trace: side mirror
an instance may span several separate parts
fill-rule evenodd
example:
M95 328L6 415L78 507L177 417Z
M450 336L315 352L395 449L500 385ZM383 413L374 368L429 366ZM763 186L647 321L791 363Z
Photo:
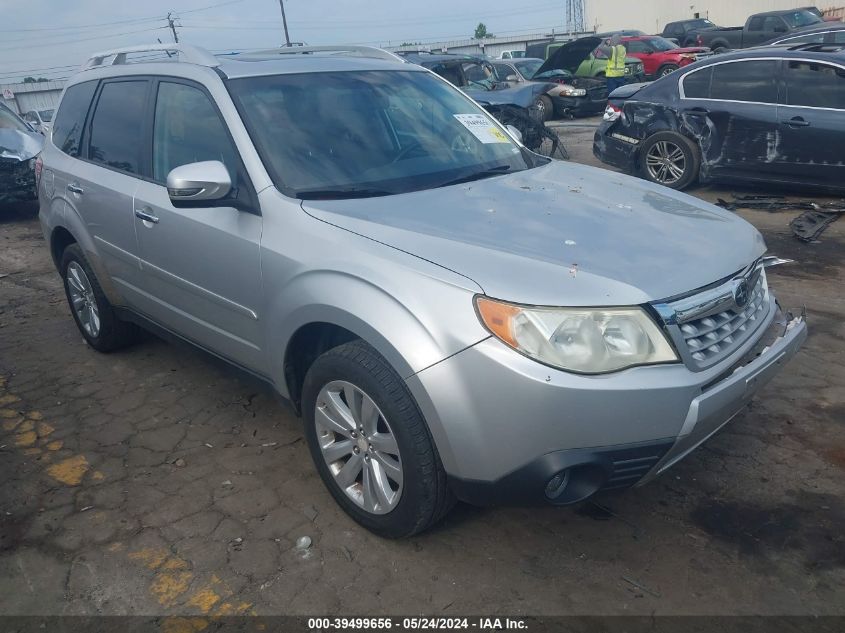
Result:
M232 190L232 184L229 172L223 163L219 161L204 161L183 165L175 168L168 173L166 184L168 193L172 203L177 206L181 203L190 203L221 200Z
M506 127L513 137L517 139L521 144L523 140L522 134L519 129L514 126L509 124Z
M505 81L508 82L518 82L519 78L514 74L510 74L505 77Z

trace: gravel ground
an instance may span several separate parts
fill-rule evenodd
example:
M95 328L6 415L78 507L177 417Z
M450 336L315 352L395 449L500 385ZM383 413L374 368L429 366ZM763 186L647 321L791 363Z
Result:
M131 349L105 356L85 346L73 323L32 208L24 205L0 213L0 614L121 614L218 616L228 614L606 614L738 614L845 615L845 484L845 303L842 292L845 220L832 225L817 244L805 245L792 238L787 225L794 213L743 212L764 234L773 252L798 262L772 271L770 283L785 306L807 305L811 336L801 352L724 432L649 486L570 508L488 509L458 506L439 528L403 542L384 541L360 529L337 508L312 468L298 419L271 395L198 352L149 337ZM590 149L594 120L569 122L558 128L575 161L594 163ZM704 187L691 193L711 201L726 191ZM312 539L308 550L294 547L301 535Z

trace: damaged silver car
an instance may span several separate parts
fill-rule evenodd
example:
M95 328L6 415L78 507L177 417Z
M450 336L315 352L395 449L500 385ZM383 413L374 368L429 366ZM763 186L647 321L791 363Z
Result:
M263 380L302 414L307 448L331 496L358 523L383 536L402 537L422 531L441 519L457 499L480 504L572 504L602 491L639 485L663 473L730 421L797 351L808 333L803 316L782 311L767 280L766 246L759 232L735 214L664 187L603 170L548 159L530 152L478 104L437 75L382 50L363 47L293 47L222 57L185 45L154 45L97 54L68 84L44 151L40 220L78 328L91 347L105 353L132 343L140 326L190 342ZM180 53L178 61L126 63L128 54L163 50Z
M27 124L5 105L0 104L0 204L34 200L36 196L36 170L37 156L42 148L44 137L30 128Z

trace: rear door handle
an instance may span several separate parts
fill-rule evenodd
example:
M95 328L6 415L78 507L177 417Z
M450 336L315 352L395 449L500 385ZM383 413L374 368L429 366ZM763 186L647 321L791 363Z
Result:
M801 117L796 117L782 122L783 124L792 127L807 127L811 125L811 123L805 120Z
M147 209L135 209L135 216L143 221L148 222L155 224L159 223L159 218L154 215Z
M84 194L84 189L82 188L78 185L74 183L72 183L67 185L66 189L70 192L80 195Z
M706 108L698 107L689 109L688 113L695 116L707 116L710 112Z

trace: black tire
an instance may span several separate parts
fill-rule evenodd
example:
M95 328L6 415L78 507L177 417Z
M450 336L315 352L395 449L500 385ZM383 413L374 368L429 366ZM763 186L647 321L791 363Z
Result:
M661 132L651 136L645 140L639 150L638 159L639 172L642 177L653 182L678 190L682 190L694 183L698 178L701 162L699 149L686 137L675 132ZM657 146L661 143L665 143L664 147L677 147L683 154L683 164L682 175L675 180L660 178L660 170L648 169L649 154L654 147L657 154L661 151Z
M661 78L662 77L667 76L679 69L679 66L674 64L666 64L658 69L657 78Z
M133 343L137 340L139 331L136 325L120 320L105 295L90 265L78 244L74 243L66 247L62 254L59 268L71 313L81 334L88 344L98 351L106 353L120 349ZM99 315L99 330L94 336L85 329L73 304L68 276L68 269L74 262L83 270L91 288L91 294Z
M446 475L424 419L403 381L393 369L371 346L359 339L328 350L316 359L307 372L302 390L302 406L306 437L313 461L324 483L338 504L357 522L372 532L387 538L407 537L425 530L440 520L454 506L454 498L447 485ZM385 514L376 514L366 511L349 497L335 480L324 458L318 441L315 414L318 396L323 387L336 380L349 382L365 392L375 403L389 423L399 449L403 475L401 496L393 509Z
M554 106L551 98L546 95L540 95L535 105L542 113L542 122L551 121L554 117Z

